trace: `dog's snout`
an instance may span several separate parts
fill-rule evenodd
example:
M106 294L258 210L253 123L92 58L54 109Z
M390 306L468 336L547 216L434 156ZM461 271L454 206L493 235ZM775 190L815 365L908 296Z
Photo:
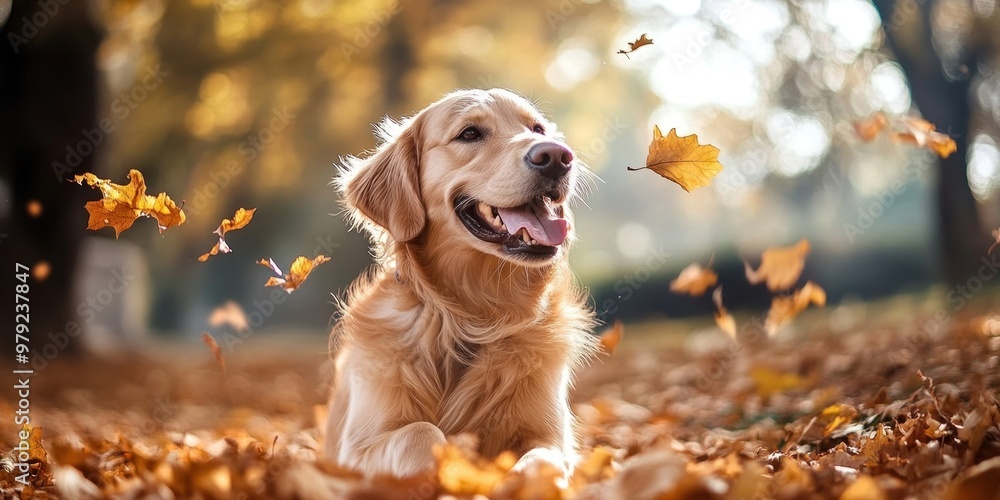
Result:
M556 179L563 177L569 172L572 166L573 154L566 146L553 142L546 142L537 144L530 148L525 158L527 165L536 170L542 175L549 178Z

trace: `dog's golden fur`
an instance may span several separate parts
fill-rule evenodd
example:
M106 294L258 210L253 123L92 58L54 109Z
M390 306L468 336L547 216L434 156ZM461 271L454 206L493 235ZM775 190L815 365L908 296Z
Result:
M367 159L349 158L337 181L352 221L370 232L376 252L376 267L351 287L330 341L337 371L325 432L324 454L331 460L369 475L410 476L434 467L433 446L444 442L446 434L475 433L480 439L480 453L489 457L509 449L521 455L518 470L538 461L554 465L569 473L576 459L576 441L568 398L573 370L594 352L593 316L571 274L566 256L570 240L560 245L558 254L547 260L527 260L505 254L499 245L476 239L459 221L454 203L461 193L498 207L522 205L539 190L538 174L525 166L526 150L543 140L561 143L553 127L530 103L509 91L495 90L455 91L399 125L388 122L379 130L384 143ZM557 191L567 219L572 219L566 204L573 196L580 168L577 164ZM484 130L483 140L471 145L455 140L470 123ZM548 131L531 130L539 124Z

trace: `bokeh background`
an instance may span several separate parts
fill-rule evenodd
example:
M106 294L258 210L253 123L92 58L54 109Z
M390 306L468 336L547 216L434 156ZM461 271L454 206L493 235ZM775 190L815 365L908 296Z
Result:
M211 311L231 300L264 319L253 330L271 335L325 335L335 309L332 301L371 261L364 236L348 230L329 182L339 158L375 147L371 125L385 116L407 116L455 88L506 86L538 102L601 181L577 208L579 240L571 259L603 319L677 318L708 313L712 302L669 294L668 283L688 263L715 260L730 308L763 312L771 296L743 279L743 258L755 263L763 249L809 239L814 246L804 275L826 287L834 304L851 304L905 293L938 301L977 273L1000 220L1000 11L997 0L662 0L514 0L506 2L307 0L122 0L0 1L0 248L15 261L49 268L32 290L34 330L43 343L51 343L75 321L85 331L60 350L116 351L170 338L198 342ZM130 169L142 170L151 192L164 191L185 204L188 223L160 234L152 221L140 220L116 241L112 230L86 231L85 203L99 193L64 180L85 171L122 183ZM629 172L626 167L643 165L654 123L718 146L725 169L709 187L688 194L649 171ZM851 124L878 111L894 116L922 116L955 139L959 150L947 159L884 139L863 143ZM296 293L276 304L257 259L268 256L284 267L296 256L331 255ZM216 241L211 232L239 207L258 207L253 223L228 238L234 253L196 261ZM615 53L644 33L655 42L627 56Z

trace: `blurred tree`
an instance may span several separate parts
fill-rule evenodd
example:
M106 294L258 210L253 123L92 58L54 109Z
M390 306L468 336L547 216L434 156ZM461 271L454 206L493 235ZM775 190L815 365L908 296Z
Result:
M48 334L62 340L51 341L65 350L76 350L75 336L65 335L68 322L76 319L72 290L79 247L86 225L85 192L65 181L80 164L92 162L103 141L95 111L98 98L98 73L94 60L101 37L88 15L88 5L82 2L59 3L51 2L45 11L35 2L15 2L8 21L1 31L3 45L0 49L0 149L0 174L12 193L9 206L0 211L10 235L1 242L5 254L28 266L45 261L52 271L45 280L32 280L29 294L31 335L38 342L31 345L38 350L49 341ZM31 215L27 207L30 201L40 202L41 214Z
M957 5L946 6L939 0L918 1L872 0L882 20L886 43L906 75L914 102L925 118L956 140L957 151L948 157L937 160L937 183L936 188L938 237L946 282L950 286L965 282L976 273L981 264L980 258L989 244L969 182L968 159L973 129L973 96L969 93L977 76L996 55L1000 41L1000 14L996 8L990 17L964 16L955 11ZM964 21L968 24L946 34L934 18L935 14L952 18L943 22L959 25ZM952 48L942 47L944 37ZM941 12L950 6L951 12Z

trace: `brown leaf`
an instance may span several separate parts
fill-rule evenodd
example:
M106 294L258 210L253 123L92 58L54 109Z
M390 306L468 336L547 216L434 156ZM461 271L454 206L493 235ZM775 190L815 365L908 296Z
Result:
M224 375L226 372L226 366L222 351L221 349L209 332L202 332L202 341L209 347L218 363L221 367Z
M888 126L889 122L885 114L880 111L865 119L853 123L857 136L865 142L870 142L876 138L878 134Z
M710 185L712 179L724 168L718 160L719 149L711 145L700 145L696 134L679 138L675 129L671 129L667 136L663 136L658 126L654 126L654 136L650 145L645 167L635 168L629 167L628 170L639 170L647 168L676 183L688 192L703 186Z
M624 328L623 324L620 320L616 320L611 327L602 332L599 337L600 346L605 353L609 355L613 355L622 339L624 335Z
M997 486L1000 482L1000 457L993 457L974 466L965 471L960 478L954 481L947 490L943 498L947 500L995 500L997 496Z
M670 282L670 290L677 293L686 293L692 296L700 296L704 294L707 289L716 285L718 278L717 274L710 269L701 267L699 263L692 263L681 271L677 278Z
M790 247L772 248L766 250L762 253L760 266L757 270L753 270L748 263L745 263L746 277L751 284L757 284L766 281L768 289L774 292L786 290L792 287L801 275L806 257L810 250L810 243L803 239L795 245Z
M259 264L269 268L281 277L271 277L265 284L266 287L275 286L280 286L289 294L296 290L306 279L313 269L317 266L332 259L323 255L319 255L311 260L303 256L299 256L293 261L288 274L283 274L271 259L258 261Z
M734 317L724 308L722 300L722 286L718 286L713 293L713 302L715 303L717 310L713 316L718 327L732 339L735 340L737 336L737 326Z
M772 300L772 304L765 319L764 327L769 336L773 336L783 324L792 319L812 304L824 308L826 301L826 292L818 285L810 281L790 296L775 296Z
M133 169L128 173L129 183L125 185L118 185L89 173L74 176L73 181L81 185L85 182L90 186L101 190L103 196L102 200L88 202L85 206L89 213L88 229L95 230L110 226L115 229L116 238L133 224L139 216L149 216L157 220L159 232L183 224L186 220L186 214L164 192L154 197L146 194L146 186L141 172Z
M201 262L207 261L209 257L222 253L230 253L231 249L225 240L226 233L230 231L241 229L247 225L252 219L255 212L256 208L248 210L244 208L239 208L232 219L225 218L217 229L213 233L219 236L219 240L208 253L202 255L197 259Z
M629 53L633 52L639 48L646 45L653 45L653 40L648 38L645 33L633 42L628 42L629 50L627 51L623 49L616 52L616 53L626 55L627 59Z

